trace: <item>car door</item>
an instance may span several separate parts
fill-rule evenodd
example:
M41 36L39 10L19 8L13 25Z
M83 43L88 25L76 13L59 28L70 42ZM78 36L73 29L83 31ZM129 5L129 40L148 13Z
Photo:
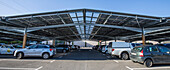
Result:
M37 47L37 45L32 45L26 49L24 53L26 54L24 55L31 56L36 56L36 52L35 51Z
M150 45L149 50L151 54L152 59L153 58L156 63L158 63L162 61L162 59L163 53L159 52L158 48L155 46L151 46Z
M43 51L44 51L45 47L46 48L48 47L45 45L38 45L35 51L37 56L41 56Z
M1 49L1 54L7 54L7 50L6 46L2 46Z
M164 63L170 63L170 50L168 48L161 46L158 47L158 49L162 52L160 53L164 53L163 54L162 58Z
M13 54L14 50L15 49L11 46L6 46L7 51L6 49L7 54Z

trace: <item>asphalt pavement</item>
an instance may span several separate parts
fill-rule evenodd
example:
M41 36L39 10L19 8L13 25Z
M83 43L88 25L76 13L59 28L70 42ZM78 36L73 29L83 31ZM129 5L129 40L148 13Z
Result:
M163 65L154 65L154 67L148 68L143 65L138 63L134 63L130 60L121 60L117 58L113 58L106 54L104 54L95 50L87 49L79 49L81 50L76 50L66 53L58 53L52 58L45 60L41 58L37 57L36 59L35 57L31 58L17 59L11 55L0 55L0 70L170 70L170 65L165 64Z

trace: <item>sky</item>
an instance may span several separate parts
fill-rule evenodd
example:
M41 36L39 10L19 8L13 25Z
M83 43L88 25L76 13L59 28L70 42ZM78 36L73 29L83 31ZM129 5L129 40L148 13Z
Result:
M0 0L0 16L9 16L16 15L29 14L45 12L56 11L66 10L75 9L83 9L81 8L93 9L109 11L118 12L128 13L144 15L154 16L163 17L170 17L170 0Z

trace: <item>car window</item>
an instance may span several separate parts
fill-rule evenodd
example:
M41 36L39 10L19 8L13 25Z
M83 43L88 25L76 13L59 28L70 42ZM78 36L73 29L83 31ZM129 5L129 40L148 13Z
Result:
M36 45L32 45L28 47L31 49L36 48L38 46Z
M166 53L164 52L169 52L170 50L169 49L165 47L159 46L158 48L161 52Z
M150 52L150 50L147 46L146 51L146 52Z
M6 46L6 48L14 49L13 48L12 46Z
M47 46L43 45L38 45L37 48L49 48Z
M7 48L4 46L0 47L3 48Z
M151 46L150 48L149 46L149 51L152 52L159 52L159 50L155 47L157 46Z
M56 48L54 46L50 45L50 48Z
M109 47L111 48L112 46L112 42L110 42L108 46Z
M135 45L135 44L133 43L131 44L134 49Z

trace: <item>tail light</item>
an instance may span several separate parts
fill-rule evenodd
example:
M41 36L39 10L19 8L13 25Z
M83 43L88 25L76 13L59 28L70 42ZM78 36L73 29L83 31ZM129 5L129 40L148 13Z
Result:
M53 49L50 49L50 51L53 51Z
M140 53L140 57L144 57L143 53L143 49Z
M115 49L112 49L113 52Z

